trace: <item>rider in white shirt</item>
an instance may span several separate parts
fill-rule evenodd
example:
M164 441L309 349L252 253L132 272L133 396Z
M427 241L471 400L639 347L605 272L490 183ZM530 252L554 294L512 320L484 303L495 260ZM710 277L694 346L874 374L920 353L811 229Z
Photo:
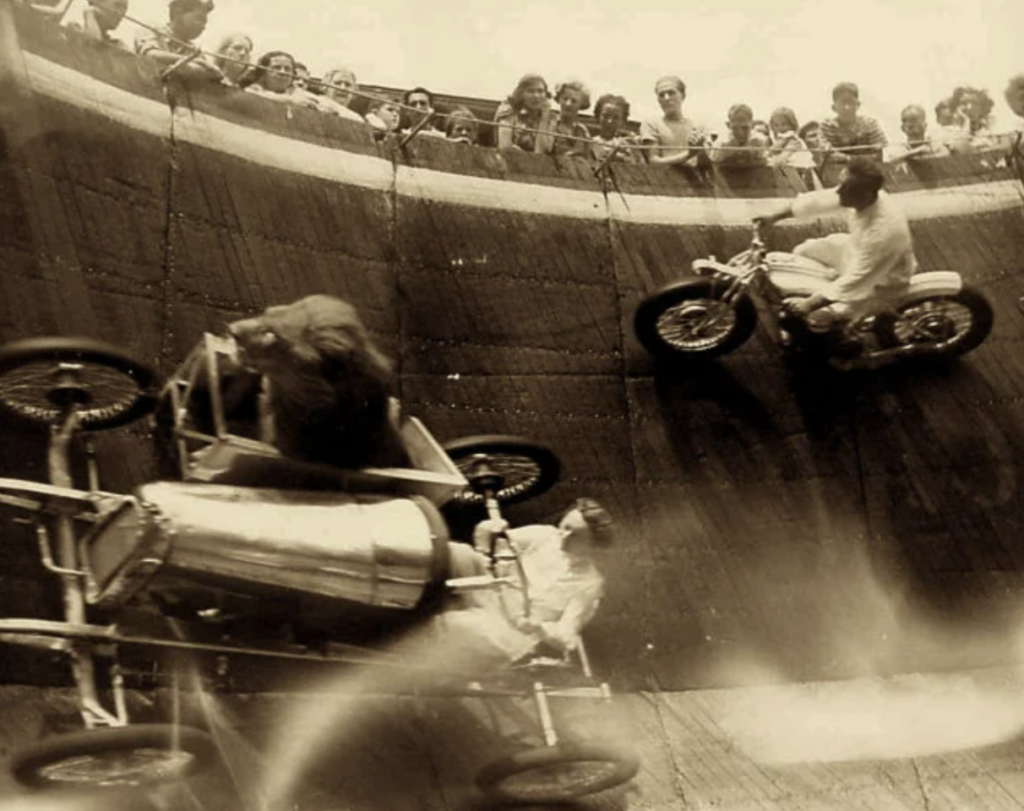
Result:
M838 214L847 209L849 234L834 234L826 238L809 240L796 247L794 253L815 259L839 270L839 275L825 290L790 303L790 310L806 318L810 328L825 331L838 321L856 318L868 309L875 296L906 286L917 267L908 221L896 202L882 189L884 178L880 165L872 157L860 156L851 159L839 187L800 194L782 210L756 219L766 225L788 217L826 216Z

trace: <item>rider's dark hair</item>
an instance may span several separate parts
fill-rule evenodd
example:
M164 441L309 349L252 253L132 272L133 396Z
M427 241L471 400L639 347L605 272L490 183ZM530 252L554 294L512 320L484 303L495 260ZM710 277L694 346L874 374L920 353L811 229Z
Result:
M884 186L884 173L880 164L875 158L863 155L851 158L847 166L847 176L858 184L867 187L874 187L875 192Z
M614 522L609 514L599 502L590 498L578 498L569 510L579 510L591 534L593 545L601 547L610 545L614 539Z

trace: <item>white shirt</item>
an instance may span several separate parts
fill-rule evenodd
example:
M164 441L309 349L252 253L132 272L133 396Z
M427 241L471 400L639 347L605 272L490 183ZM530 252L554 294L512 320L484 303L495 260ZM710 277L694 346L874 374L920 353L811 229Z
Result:
M884 190L880 191L876 202L862 211L840 206L837 187L799 194L791 207L795 217L835 215L847 212L849 237L843 249L838 278L830 284L826 294L830 300L843 303L859 302L871 298L879 289L906 285L917 268L908 221L900 208Z

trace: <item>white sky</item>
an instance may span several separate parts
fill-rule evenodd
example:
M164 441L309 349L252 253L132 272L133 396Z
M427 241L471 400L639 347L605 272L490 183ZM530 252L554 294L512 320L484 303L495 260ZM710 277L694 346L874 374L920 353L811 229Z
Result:
M212 50L223 33L242 30L254 37L257 54L273 49L289 50L317 75L340 64L352 67L362 82L400 87L425 86L437 92L503 99L524 72L542 73L552 85L567 78L580 78L590 87L593 100L603 92L620 92L631 102L633 119L658 113L652 85L659 74L676 73L688 83L686 113L698 121L718 129L730 103L747 102L762 119L778 104L794 108L800 121L829 114L831 86L842 80L856 81L861 87L862 112L879 118L892 139L899 136L899 112L906 103L921 103L929 111L959 83L988 88L1000 127L1017 123L1005 104L1002 92L1010 75L1024 71L1024 0L689 0L562 0L542 3L535 0L414 2L410 0L290 0L218 0L201 43ZM130 15L158 22L166 20L166 0L131 0Z

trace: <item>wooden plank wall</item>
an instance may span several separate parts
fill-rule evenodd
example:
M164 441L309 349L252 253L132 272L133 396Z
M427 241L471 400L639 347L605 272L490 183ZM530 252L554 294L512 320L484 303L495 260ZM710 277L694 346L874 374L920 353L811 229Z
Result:
M509 432L546 440L564 459L564 479L549 495L510 511L515 522L552 519L576 495L605 500L622 524L622 540L603 562L609 576L608 597L591 635L595 659L619 687L666 689L754 680L828 678L864 672L951 666L959 656L997 660L1009 650L1000 634L1013 631L1020 595L1022 383L1022 207L959 216L913 224L922 263L956 268L994 300L998 316L992 340L953 369L799 376L761 335L733 357L689 375L654 367L632 336L632 312L640 298L710 251L724 257L745 246L746 230L716 220L716 199L791 196L805 181L796 173L703 177L651 167L616 167L609 193L707 199L708 222L685 227L645 224L611 216L584 219L436 202L418 196L415 175L398 172L390 190L348 186L246 162L239 157L174 139L171 112L162 138L38 94L1 108L0 340L47 333L81 333L115 341L167 373L202 333L240 315L317 291L351 299L398 365L402 399L442 441L476 433ZM310 143L337 146L399 165L590 192L600 188L587 163L474 150L420 138L403 147L374 145L360 130L250 98L177 95L176 104ZM29 539L5 531L0 578L0 615L55 611ZM28 31L35 52L133 91L147 83L132 61L98 56ZM149 439L142 425L102 438L107 487L129 487L152 471ZM976 183L1006 179L1008 170L970 158L892 173L894 192L948 183L940 172ZM41 437L4 425L0 473L42 477ZM0 681L43 679L29 659L0 658ZM777 227L774 246L785 250L820 227ZM947 630L993 644L942 645Z

